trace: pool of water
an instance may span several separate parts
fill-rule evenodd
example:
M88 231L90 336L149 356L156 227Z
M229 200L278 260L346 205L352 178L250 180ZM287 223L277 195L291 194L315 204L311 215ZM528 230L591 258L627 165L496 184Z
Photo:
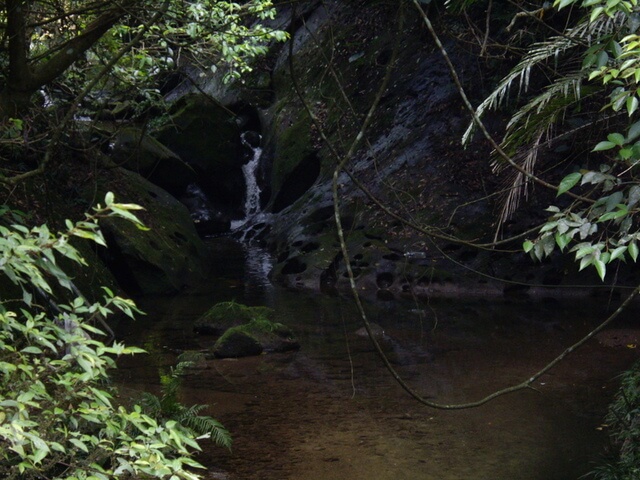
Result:
M227 240L211 244L223 260L214 263L212 275L201 287L176 297L141 298L138 303L148 314L135 322L122 323L117 330L124 343L143 346L150 354L121 360L117 380L127 392L159 389L159 371L175 364L179 351L211 348L214 339L192 333L196 318L215 303L232 299L254 305L267 305L275 309L277 320L293 328L302 346L298 352L202 362L183 379L182 402L208 404L207 413L221 420L235 438L232 452L205 444L199 460L211 468L205 477L235 480L339 480L362 479L377 480L418 479L573 480L591 469L607 442L601 419L617 386L616 376L639 356L632 345L605 346L594 339L533 384L535 388L503 396L479 408L457 411L434 410L417 403L404 392L385 369L368 339L360 334L361 323L349 298L305 294L281 289L267 282L269 258ZM381 342L398 373L420 394L443 403L468 402L526 379L596 325L617 304L601 300L562 303L550 300L512 302L476 299L471 301L377 301L366 304L371 319L385 332ZM637 311L628 311L616 325L634 328Z

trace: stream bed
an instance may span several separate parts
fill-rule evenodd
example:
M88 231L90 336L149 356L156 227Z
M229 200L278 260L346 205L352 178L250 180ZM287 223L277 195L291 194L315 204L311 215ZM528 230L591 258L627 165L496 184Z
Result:
M205 443L198 460L210 467L204 478L236 480L484 480L575 480L590 470L604 451L607 437L602 418L618 384L615 377L639 357L634 343L592 340L535 382L534 388L502 396L483 406L466 410L446 411L426 407L413 400L388 373L367 337L359 331L362 325L351 299L287 291L268 283L269 256L228 240L215 240L210 247L219 254L210 279L200 287L177 297L148 297L137 300L147 316L118 326L118 335L126 344L144 347L150 354L121 359L115 379L127 395L144 390L159 393L159 373L174 365L179 351L211 348L214 339L192 333L195 319L215 303L232 299L251 305L266 305L276 310L276 320L293 328L301 345L300 351L237 359L213 359L201 362L184 378L181 394L183 403L210 405L204 413L219 419L232 434L234 439L232 452ZM380 327L381 342L396 371L415 391L433 401L448 403L471 402L502 388L522 382L599 323L620 301L604 298L585 301L478 299L447 301L374 301L366 304L371 320ZM637 332L637 308L625 312L614 328L631 336Z

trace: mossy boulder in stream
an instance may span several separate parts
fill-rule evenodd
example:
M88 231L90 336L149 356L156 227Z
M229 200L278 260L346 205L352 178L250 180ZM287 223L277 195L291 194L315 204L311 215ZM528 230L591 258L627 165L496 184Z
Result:
M268 307L260 306L248 306L232 301L218 303L212 307L199 318L194 325L194 332L206 335L220 335L230 328L246 324L255 319L263 319L268 321L273 317L274 311Z
M213 354L218 358L239 357L257 355L263 352L282 352L299 349L299 345L290 328L282 324L270 321L264 318L256 318L248 323L228 329L217 341L212 350Z
M298 349L299 345L290 328L282 324L271 320L275 312L270 308L262 306L247 306L234 301L217 303L203 315L194 325L194 331L201 334L210 335L221 335L217 340L212 348L212 353L219 358L252 356L267 352L281 352Z

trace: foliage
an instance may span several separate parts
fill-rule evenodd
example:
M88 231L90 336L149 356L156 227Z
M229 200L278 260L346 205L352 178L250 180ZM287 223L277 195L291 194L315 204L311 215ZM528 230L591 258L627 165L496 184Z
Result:
M1 299L0 308L0 477L8 479L76 479L99 480L135 476L194 480L198 478L188 467L202 467L191 458L191 451L199 449L191 430L174 420L152 418L137 405L129 409L114 403L114 390L108 386L108 370L115 367L115 356L142 352L115 342L110 346L98 339L105 334L92 323L120 311L131 317L138 310L132 301L116 296L106 288L103 301L91 305L81 296L77 296L71 279L58 266L58 258L64 258L81 264L86 263L69 241L73 236L105 243L96 223L100 217L115 216L129 219L140 225L132 212L139 206L115 203L112 194L107 194L104 207L98 206L83 221L66 223L67 230L54 235L45 224L31 229L14 222L4 207L0 234L0 271L23 292L21 300ZM34 291L51 306L46 308L34 301ZM9 308L14 302L18 308Z
M636 167L640 159L640 122L637 117L640 100L640 38L636 33L638 0L557 0L552 4L557 11L570 7L583 16L570 15L566 29L530 46L520 61L476 110L479 116L504 104L515 89L526 101L511 115L501 147L520 167L510 173L510 191L504 205L502 220L506 220L516 209L520 198L527 194L527 186L534 178L539 153L559 137L566 139L580 134L589 128L602 132L603 139L590 144L591 155L581 157L581 164L574 165L557 186L558 204L547 208L551 215L536 237L524 242L524 250L539 261L559 250L573 252L580 268L593 267L604 281L608 264L617 260L637 260L640 235L635 217L640 197L640 186L636 177ZM532 78L537 74L549 78L546 88L531 90ZM495 168L500 171L507 163L496 156ZM468 141L473 130L472 124L463 139ZM615 131L607 131L613 124Z
M621 117L622 112L628 120L619 122L625 133L614 132L606 134L606 139L593 146L593 152L614 152L614 155L607 155L598 170L586 169L570 173L559 183L558 196L569 192L577 185L583 187L582 192L588 195L587 201L575 202L566 208L550 207L553 215L540 231L539 237L534 241L525 242L525 250L530 252L534 258L540 259L552 253L557 246L562 250L577 239L570 249L582 269L592 265L604 281L608 263L629 258L635 262L638 257L638 240L640 236L635 218L640 191L635 168L640 158L640 145L637 141L640 134L640 123L636 118L638 106L638 84L640 80L640 44L636 35L630 33L636 29L634 17L638 1L587 1L581 4L588 9L588 16L583 21L590 25L608 23L617 26L614 30L607 29L596 38L583 54L582 71L589 81L600 82L599 86L606 95L607 102L603 107L613 112L612 116ZM561 8L578 3L566 0L556 0L555 5Z
M60 0L28 2L21 0L11 0L0 5L0 119L12 118L32 122L38 117L43 120L42 111L34 116L35 105L39 104L49 111L68 106L66 102L74 99L73 110L84 101L85 112L108 111L138 115L152 107L164 107L159 88L171 72L178 76L182 75L194 81L208 71L221 71L225 80L236 79L250 70L253 59L265 53L272 42L287 39L286 32L263 26L274 19L275 9L271 0L252 0L241 2L213 0L151 2L147 0L132 0L125 5L113 0L98 2L83 0L69 2ZM13 121L12 128L24 134L25 144L35 139L25 134L31 130L28 123L20 124Z
M597 480L632 480L640 477L640 364L636 364L633 368L622 375L621 386L614 400L609 408L609 412L605 420L610 430L612 439L619 450L619 455L616 461L599 467L593 471Z
M157 420L163 419L176 421L186 428L190 430L193 436L204 436L212 440L216 444L227 448L231 448L232 439L229 433L220 422L209 416L200 415L200 412L208 407L207 405L193 405L188 407L179 402L178 395L185 369L194 364L190 361L179 361L175 368L171 368L168 374L161 374L162 396L157 396L145 391L143 395L141 404L146 412Z

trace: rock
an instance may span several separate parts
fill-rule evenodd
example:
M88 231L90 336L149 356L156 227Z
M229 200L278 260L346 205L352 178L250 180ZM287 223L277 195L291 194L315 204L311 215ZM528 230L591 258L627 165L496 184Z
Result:
M373 336L379 339L384 338L385 334L384 329L379 325L371 322L370 326ZM361 328L355 331L354 334L359 337L368 337L369 335L365 327L361 327Z
M262 354L263 348L259 341L248 333L235 327L231 329L217 341L213 349L214 355L219 358L239 357L252 356Z
M238 219L242 214L245 186L242 163L240 132L233 112L203 94L193 94L184 97L177 101L173 108L173 113L167 123L156 132L156 138L178 155L196 172L199 185L213 204L228 208L235 208Z
M231 357L238 357L256 355L265 352L282 352L299 349L299 345L292 332L289 328L282 324L276 323L263 319L257 319L243 325L230 328L218 339L213 348L213 352L215 356L220 358Z
M263 319L267 321L273 316L274 312L272 309L262 306L255 306L251 307L232 301L227 302L220 302L212 307L195 322L193 330L197 333L207 335L221 335L230 328L246 324L256 319Z
M175 196L179 196L185 192L188 186L196 181L196 172L177 155L157 140L146 134L140 129L131 127L117 131L114 144L110 155L115 163L142 176Z
M121 168L110 168L100 173L97 185L88 185L81 194L89 201L96 195L94 190L97 186L97 198L103 198L107 191L118 192L115 199L118 203L136 203L145 209L135 213L150 230L140 230L134 224L121 218L109 217L102 219L101 226L109 247L101 256L125 291L151 294L176 293L186 286L195 284L203 279L208 270L207 249L197 233L186 207L164 190L146 180L137 174Z

